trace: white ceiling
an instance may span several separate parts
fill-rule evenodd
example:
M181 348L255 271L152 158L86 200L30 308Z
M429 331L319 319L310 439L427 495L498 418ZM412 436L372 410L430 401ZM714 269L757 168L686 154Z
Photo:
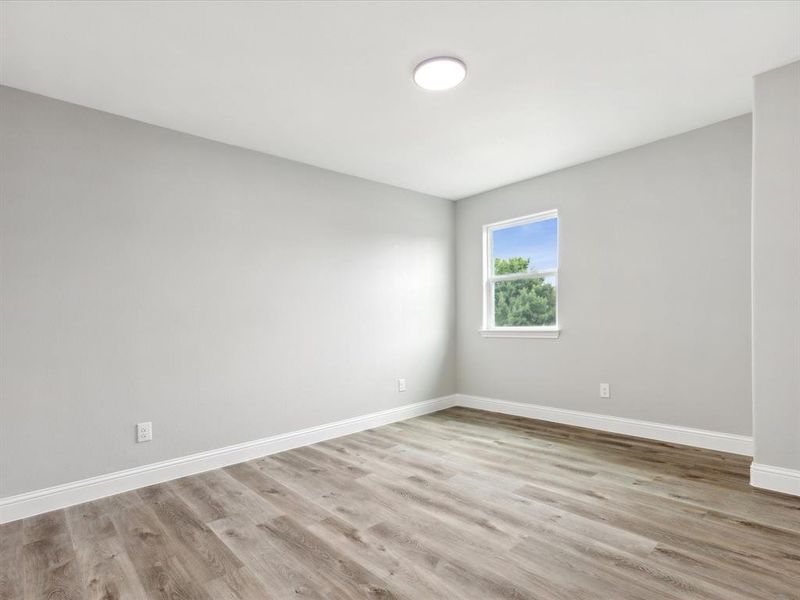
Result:
M766 2L746 2L162 2L4 2L2 6L2 84L15 87L200 136L443 197L459 198L748 112L751 108L751 76L800 56L800 2ZM419 60L440 54L453 54L468 63L467 80L452 91L433 93L415 87L410 73Z

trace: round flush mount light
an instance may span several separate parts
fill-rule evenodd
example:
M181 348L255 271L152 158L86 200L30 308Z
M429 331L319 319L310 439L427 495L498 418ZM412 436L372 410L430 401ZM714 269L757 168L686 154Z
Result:
M423 61L417 65L414 71L414 80L418 86L424 89L432 91L440 91L449 89L455 87L463 81L466 75L466 65L459 59L452 57L435 57Z

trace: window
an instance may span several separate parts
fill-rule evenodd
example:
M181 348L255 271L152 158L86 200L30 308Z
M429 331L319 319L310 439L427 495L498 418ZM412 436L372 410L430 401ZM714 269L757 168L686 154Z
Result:
M484 226L484 319L482 335L489 337L558 337L557 295L558 291L558 215L556 209L533 215Z

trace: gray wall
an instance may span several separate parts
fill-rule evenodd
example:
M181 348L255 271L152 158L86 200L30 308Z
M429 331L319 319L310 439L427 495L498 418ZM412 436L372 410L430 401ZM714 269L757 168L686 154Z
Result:
M755 77L754 117L753 256L753 381L755 463L800 470L800 61Z
M216 143L7 88L0 88L1 220L0 497L454 393L454 205L446 201ZM134 444L134 423L146 420L154 422L154 442ZM395 377L407 376L408 392L395 392Z
M751 121L748 115L464 200L457 204L224 145L7 88L0 88L0 286L0 497L453 393L464 393L741 434L751 433L750 288L750 217ZM558 207L561 216L560 339L481 339L481 228L483 224ZM152 419L156 438L149 444L134 444L134 423ZM611 382L612 399L598 398L598 383ZM395 392L396 376L408 377L409 392ZM796 202L776 219L797 218ZM458 382L456 378L455 321L458 326Z
M747 435L751 433L750 278L751 117L746 115L691 132L463 200L457 205L458 390L462 393ZM560 340L481 338L482 225L555 208L560 212L560 320L563 330ZM611 383L612 399L599 399L599 382Z

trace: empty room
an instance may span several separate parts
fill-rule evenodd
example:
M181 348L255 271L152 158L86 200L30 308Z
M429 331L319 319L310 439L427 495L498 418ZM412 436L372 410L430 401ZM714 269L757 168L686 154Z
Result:
M800 600L800 1L4 1L0 2L0 600L390 600Z

